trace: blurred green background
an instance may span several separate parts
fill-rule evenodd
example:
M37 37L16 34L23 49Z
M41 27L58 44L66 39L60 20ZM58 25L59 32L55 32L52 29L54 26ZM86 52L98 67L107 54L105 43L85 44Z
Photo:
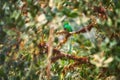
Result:
M76 34L71 36L72 42L69 38L67 41L59 50L64 53L68 54L69 48L72 45L71 55L83 57L89 57L91 65L86 64L82 64L77 66L73 66L73 69L69 69L63 74L65 67L75 62L74 60L66 59L60 59L55 62L51 64L51 80L120 80L120 0L0 0L0 80L47 80L46 71L47 53L40 47L37 46L43 42L48 42L50 26L53 25L55 29L54 34L54 41L53 46L54 48L58 45L65 35L64 34L56 35L57 32L64 30L63 26L66 21L72 26L73 32L79 30L83 28L91 23L96 23L91 30L84 33Z

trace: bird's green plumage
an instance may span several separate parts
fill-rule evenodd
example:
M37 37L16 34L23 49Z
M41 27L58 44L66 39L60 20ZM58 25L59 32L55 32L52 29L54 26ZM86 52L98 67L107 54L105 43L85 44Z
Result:
M71 26L68 22L64 22L64 25L63 26L66 31L71 32L73 31Z

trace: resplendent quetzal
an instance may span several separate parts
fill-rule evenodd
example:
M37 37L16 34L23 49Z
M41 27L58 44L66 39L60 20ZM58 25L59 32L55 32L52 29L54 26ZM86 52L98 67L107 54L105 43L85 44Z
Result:
M72 27L68 22L64 22L63 25L64 30L68 32L72 32L73 31ZM71 41L72 43L72 38L70 38L69 48L68 53L71 53L72 51L72 46Z
M69 31L67 32L72 32L73 31L71 26L68 22L64 22L63 26L64 30Z

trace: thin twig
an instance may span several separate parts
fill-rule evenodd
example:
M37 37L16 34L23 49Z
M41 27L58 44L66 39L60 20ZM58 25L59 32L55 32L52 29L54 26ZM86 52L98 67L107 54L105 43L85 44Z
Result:
M70 32L71 35L74 34L84 33L90 31L94 25L92 22L91 24L90 24L87 26L83 28L78 31L72 32Z

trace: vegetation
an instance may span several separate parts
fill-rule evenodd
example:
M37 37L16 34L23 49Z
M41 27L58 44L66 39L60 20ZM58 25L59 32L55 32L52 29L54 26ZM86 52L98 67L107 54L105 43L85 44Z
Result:
M120 78L120 0L0 0L0 80L119 80Z

